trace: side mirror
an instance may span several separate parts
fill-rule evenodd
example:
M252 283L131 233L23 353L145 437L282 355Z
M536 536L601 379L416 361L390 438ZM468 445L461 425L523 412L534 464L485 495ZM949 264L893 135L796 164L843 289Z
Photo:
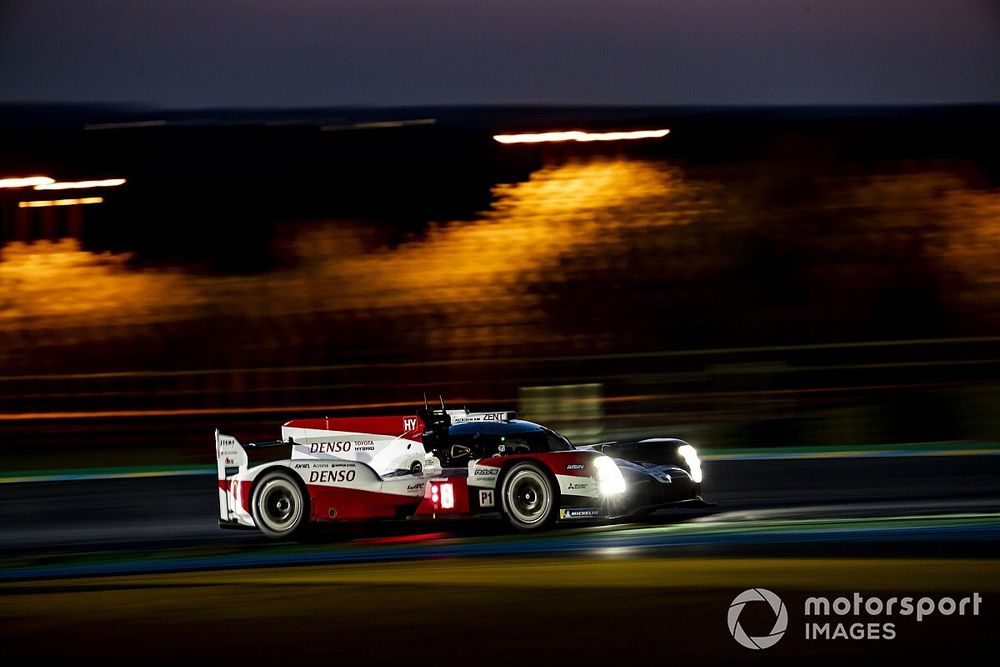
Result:
M451 446L450 453L450 458L454 459L463 457L468 456L471 452L471 448L466 446L456 444Z

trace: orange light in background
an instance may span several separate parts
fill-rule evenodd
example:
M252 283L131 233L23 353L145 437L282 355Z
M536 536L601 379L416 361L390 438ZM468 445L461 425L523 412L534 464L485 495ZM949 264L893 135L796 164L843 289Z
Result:
M91 204L100 204L105 200L101 197L90 197L88 198L80 198L49 200L23 201L17 205L21 208L28 208L43 207L76 205Z
M36 187L54 183L54 179L46 176L32 176L20 178L16 177L0 179L0 189L5 188L13 188Z
M668 129L624 131L596 133L580 131L570 131L518 134L504 134L492 136L496 141L505 144L555 142L575 141L580 142L629 140L661 138L667 135L671 131Z
M55 190L78 189L85 189L103 187L116 187L124 184L127 179L119 178L114 179L94 180L72 182L53 182L35 185L34 190Z

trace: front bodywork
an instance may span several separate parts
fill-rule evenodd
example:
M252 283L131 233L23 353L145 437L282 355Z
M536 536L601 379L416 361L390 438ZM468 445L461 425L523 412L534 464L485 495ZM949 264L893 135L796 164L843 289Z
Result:
M600 443L583 447L610 457L618 466L625 478L627 488L620 501L624 515L647 512L662 508L683 505L705 505L701 495L702 472L700 459L691 444L675 438L650 438L643 440L630 440Z
M701 495L702 470L701 463L694 448L687 442L673 438L649 438L651 439L608 442L582 447L613 458L626 480L627 489L619 501L624 515L647 512L662 508L684 505L705 505Z

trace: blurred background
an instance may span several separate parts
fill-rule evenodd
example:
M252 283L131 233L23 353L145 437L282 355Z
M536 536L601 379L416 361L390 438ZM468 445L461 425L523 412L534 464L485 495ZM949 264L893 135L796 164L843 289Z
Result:
M61 191L0 188L0 437L10 445L7 469L211 462L211 429L218 425L246 440L274 438L279 423L296 416L406 412L441 394L450 407L515 408L582 443L628 435L674 434L710 448L996 440L1000 433L1000 119L995 106L817 108L605 107L433 107L280 111L150 111L131 107L18 104L0 113L0 177L40 175L71 184ZM593 131L670 128L664 138L614 142L502 144L495 134L574 129Z
M364 0L173 0L169 2L0 0L0 597L0 655L163 662L311 657L357 664L472 655L482 665L577 660L618 664L693 655L702 663L837 664L880 656L896 662L992 652L1000 592L1000 6L993 0ZM453 408L515 409L582 444L631 436L678 436L696 445L705 463L705 508L523 535L503 531L496 522L337 522L299 542L219 529L213 428L247 441L275 439L286 419L344 415L413 414L425 396ZM894 641L809 640L800 611L809 597L849 592L958 598L983 594L983 615L927 618L828 617L863 629L886 619L899 630ZM791 625L780 644L763 655L734 642L738 592L763 586L785 600ZM643 139L509 143L509 134L648 132ZM750 637L775 636L774 608L751 604L739 620Z

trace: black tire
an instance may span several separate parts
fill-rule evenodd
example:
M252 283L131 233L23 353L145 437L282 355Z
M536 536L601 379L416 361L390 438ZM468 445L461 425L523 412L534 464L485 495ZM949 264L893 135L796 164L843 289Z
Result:
M273 471L266 474L255 484L251 504L252 515L257 526L265 536L274 539L289 538L302 531L308 520L308 499L301 486L291 474L281 471Z
M521 531L538 530L550 525L554 521L559 502L559 498L550 476L538 464L527 462L514 464L504 476L501 488L501 503L503 516L509 525Z

